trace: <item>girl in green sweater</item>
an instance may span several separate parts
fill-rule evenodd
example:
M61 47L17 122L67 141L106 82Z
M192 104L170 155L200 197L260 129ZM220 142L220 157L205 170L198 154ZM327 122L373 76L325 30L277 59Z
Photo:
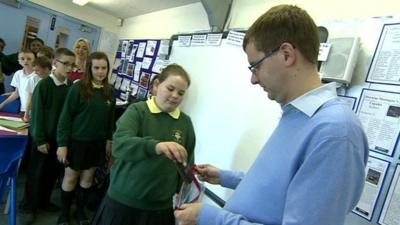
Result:
M132 103L117 122L117 128L113 138L113 148L112 152L116 160L111 170L111 181L108 191L99 208L92 224L99 225L175 225L173 212L172 197L179 189L182 182L176 169L175 163L183 163L192 164L194 160L195 134L191 119L178 108L191 82L187 73L180 65L173 64L166 67L155 82L156 95L146 101Z
M107 56L101 52L94 52L88 58L85 71L82 80L75 82L70 89L64 104L63 110L61 114L57 130L57 139L58 147L57 154L58 160L66 166L63 180L61 190L62 211L58 220L58 224L63 225L68 225L70 220L69 218L71 203L75 195L74 191L79 179L78 191L76 195L76 201L77 205L75 214L76 218L80 225L90 224L84 212L84 207L93 178L96 167L100 165L105 158L105 154L111 154L111 140L113 127L115 100L112 94L112 90L107 78L110 68Z

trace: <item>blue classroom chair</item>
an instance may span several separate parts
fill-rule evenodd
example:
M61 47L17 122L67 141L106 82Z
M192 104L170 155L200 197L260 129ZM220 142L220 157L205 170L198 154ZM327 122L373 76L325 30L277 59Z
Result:
M19 163L24 154L24 151L28 140L27 136L17 135L4 135L0 137L0 199L1 201L6 193L6 185L9 179L10 181L10 201L9 224L12 225L16 225L16 200L17 202L16 193L16 180Z
M20 112L20 100L19 98L11 102L1 109L0 108L0 112L3 112L12 113L16 114ZM4 100L8 98L8 94L7 96L3 95L0 95L0 103L4 101Z

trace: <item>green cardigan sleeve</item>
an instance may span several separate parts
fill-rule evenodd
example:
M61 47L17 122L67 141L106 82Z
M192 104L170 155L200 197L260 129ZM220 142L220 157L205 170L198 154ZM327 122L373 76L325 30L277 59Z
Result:
M32 119L30 131L31 131L31 135L33 139L38 146L46 143L49 141L46 139L45 128L45 118L46 114L44 111L45 108L44 103L46 99L48 89L46 88L46 84L48 84L44 81L42 81L38 83L38 84L35 88L32 97Z
M159 141L155 140L150 137L138 137L139 130L141 126L142 117L140 114L139 110L136 106L136 104L131 104L126 111L120 118L117 122L117 128L114 134L113 139L113 143L112 154L117 158L123 159L125 161L135 162L149 157L156 156L155 147ZM133 148L136 151L132 151Z
M80 98L80 85L76 84L74 84L69 91L65 100L65 101L59 120L57 128L57 142L59 147L64 147L69 145L70 139L72 131L72 122L74 118L75 113L76 113Z

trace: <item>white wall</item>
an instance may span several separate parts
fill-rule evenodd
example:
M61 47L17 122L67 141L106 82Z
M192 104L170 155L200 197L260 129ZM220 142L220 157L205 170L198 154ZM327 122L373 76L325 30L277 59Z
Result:
M43 6L70 16L87 22L98 26L102 28L118 34L121 28L119 25L119 20L118 18L89 7L85 6L80 6L75 4L71 4L71 0L30 0L30 2Z
M164 10L139 16L126 19L120 33L120 38L123 39L168 39L173 35L179 33L190 33L201 30L209 30L207 15L201 3L196 3L170 9Z
M271 0L267 1L263 0L234 0L231 16L233 16L229 27L236 28L243 28L248 27L262 14L271 7L280 4L294 4L308 11L309 14L313 17L317 24L327 20L340 19L360 19L376 16L391 16L400 15L399 6L400 8L400 2L396 0L367 1L363 0L337 0L333 1L327 0L316 1L312 0Z
M360 19L369 18L375 16L400 16L400 1L396 0L367 1L355 0L339 0L333 1L323 0L319 1L309 0L293 0L289 1L281 0L234 0L230 17L229 28L247 28L262 14L271 7L280 4L295 4L305 9L313 17L317 24L323 23L324 21L336 19ZM120 33L120 38L130 38L134 39L149 38L168 38L173 34L211 29L209 27L207 15L201 3L196 3L185 6L156 12L132 18L126 19Z
M130 38L134 39L151 38L157 39L168 38L174 34L208 30L209 28L207 15L201 3L197 3L151 13L140 16L125 19L123 27L118 26L120 19L86 6L81 7L73 4L68 0L59 0L55 1L43 0L29 0L32 2L63 13L96 25L114 33L119 34L120 38ZM360 19L376 16L400 16L400 2L397 0L383 0L379 1L343 0L330 1L326 0L319 1L305 0L293 0L289 1L281 0L234 0L229 24L229 28L247 28L262 14L272 6L285 3L290 4L295 4L307 10L319 25L325 21L335 19Z

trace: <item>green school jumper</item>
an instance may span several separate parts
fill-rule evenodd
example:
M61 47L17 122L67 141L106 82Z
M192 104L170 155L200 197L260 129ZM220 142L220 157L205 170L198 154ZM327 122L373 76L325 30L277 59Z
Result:
M38 146L47 143L51 140L56 140L56 134L57 126L60 114L71 83L56 85L53 79L50 75L39 82L35 88L32 97L32 120L30 129L32 138Z
M57 132L57 142L59 146L68 146L71 139L82 141L111 140L114 120L115 100L108 100L103 94L103 88L94 88L94 92L92 97L88 102L81 97L80 91L82 82L77 80L71 87L61 114Z
M162 112L156 113L151 113L148 104L151 100L131 104L126 111L117 122L117 129L113 137L113 151L116 161L111 171L111 179L110 186L108 190L108 196L112 199L118 202L131 207L146 210L159 210L172 208L172 197L180 187L181 181L175 167L174 162L163 155L157 155L155 151L156 144L160 142L171 141L177 142L184 146L188 153L188 165L194 164L195 133L190 117L180 111L178 119L173 118L170 114Z

